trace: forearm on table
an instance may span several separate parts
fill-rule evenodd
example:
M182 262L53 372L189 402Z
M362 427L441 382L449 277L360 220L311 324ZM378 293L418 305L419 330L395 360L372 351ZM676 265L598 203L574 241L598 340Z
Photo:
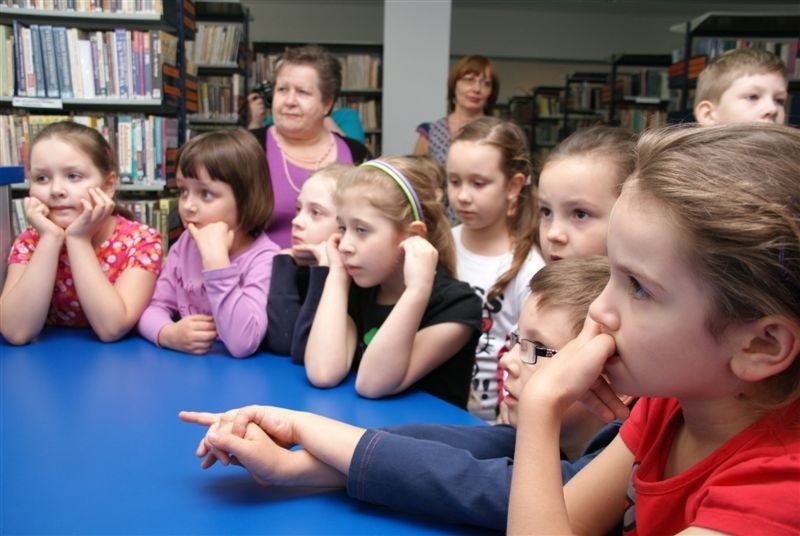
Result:
M267 329L266 297L269 287L269 272L252 270L243 276L235 263L223 268L203 272L208 298L211 303L217 334L233 357L246 357L255 352L263 340Z
M152 293L156 278L155 274L139 269L136 275L127 272L133 267L120 274L117 282L120 286L110 282L103 271L95 253L92 243L88 239L67 237L66 241L74 285L83 311L89 323L99 338L105 341L117 340L128 332L137 322ZM124 277L135 278L136 284L122 285Z
M368 397L378 397L400 392L419 378L409 378L409 373L414 343L422 317L430 297L430 292L417 291L406 289L364 352L359 368L356 383L356 387L359 393Z
M23 344L28 342L40 332L46 321L53 295L59 254L62 242L58 239L48 240L43 237L27 264L9 265L6 283L0 301L0 323L4 337L13 344Z
M329 387L339 384L349 372L354 350L354 343L350 341L352 331L349 327L349 319L347 312L349 282L344 274L329 273L310 331L305 353L305 366L307 375L312 384L321 387Z

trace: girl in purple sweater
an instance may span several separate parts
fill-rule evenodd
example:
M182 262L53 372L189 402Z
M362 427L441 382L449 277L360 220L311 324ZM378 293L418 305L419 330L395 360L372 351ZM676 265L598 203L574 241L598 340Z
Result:
M153 297L138 324L141 334L157 345L192 354L207 354L215 341L219 338L233 357L245 357L255 353L263 339L267 328L266 308L273 258L280 248L263 233L272 215L274 203L272 189L261 147L249 132L242 129L207 132L192 139L181 148L178 158L177 182L179 193L179 214L186 230L170 250L166 264L158 279Z

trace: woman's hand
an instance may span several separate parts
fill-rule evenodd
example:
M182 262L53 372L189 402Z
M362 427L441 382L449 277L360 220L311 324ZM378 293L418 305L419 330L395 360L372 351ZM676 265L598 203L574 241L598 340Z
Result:
M607 360L616 354L616 348L614 340L610 335L601 333L599 325L588 317L580 334L561 349L554 359L541 360L535 365L537 369L525 385L520 400L520 414L525 415L539 408L550 408L559 415L563 415L564 411L575 401L579 400L593 413L606 422L619 418L626 418L629 411L602 375L603 368Z
M192 354L200 355L208 353L217 337L217 334L213 317L208 315L197 314L183 317L177 322L165 325L158 334L157 339L160 346Z
M412 236L402 241L400 246L404 251L404 281L407 289L412 289L421 290L429 294L432 287L438 261L438 252L434 246L427 240L419 236Z
M253 129L260 128L263 124L267 114L266 110L266 106L260 94L256 92L251 92L247 97L249 118L248 125L248 129Z
M230 229L227 223L223 222L214 222L199 228L194 224L190 223L187 228L198 248L203 261L203 268L207 270L222 268L230 265L229 253L234 241L234 231Z
M37 198L28 196L24 198L23 203L26 220L36 230L40 237L48 235L63 239L65 235L65 231L48 217L50 212L48 207Z
M99 187L89 189L89 195L91 199L81 199L83 209L76 219L66 228L66 235L69 237L81 238L91 240L102 228L108 217L112 215L115 207L115 202L108 194Z

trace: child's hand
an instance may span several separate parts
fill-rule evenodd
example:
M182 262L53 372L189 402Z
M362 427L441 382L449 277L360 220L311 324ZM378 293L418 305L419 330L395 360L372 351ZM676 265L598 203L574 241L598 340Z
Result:
M550 408L561 416L573 402L579 400L593 413L607 422L617 418L625 418L628 414L628 408L621 401L602 375L604 364L617 352L614 340L611 336L601 333L599 325L588 317L580 334L561 349L553 359L540 359L536 365L536 373L532 375L524 387L520 398L519 419L523 419L537 409Z
M213 317L208 315L197 314L185 316L175 323L168 324L161 329L158 335L158 342L160 346L192 354L200 355L208 352L216 339L217 334Z
M179 418L184 421L209 426L206 434L196 449L196 455L203 459L200 466L205 469L210 467L218 460L225 465L233 464L243 466L249 471L256 481L263 485L281 484L289 474L282 474L289 464L292 453L289 449L295 444L291 415L295 412L278 408L259 406L248 406L218 414L212 413L180 411Z
M298 266L328 266L327 247L327 243L323 242L318 244L303 244L292 247L292 255L295 261Z
M328 239L325 243L325 252L330 270L331 273L337 272L342 273L349 278L346 271L339 248L342 237L341 233L335 233L328 238Z
M102 228L108 217L112 214L115 207L115 202L108 194L99 187L89 189L89 195L91 199L81 199L83 210L79 215L66 229L66 235L77 238L82 238L91 240Z
M230 265L229 253L234 241L234 231L230 229L227 223L223 222L214 222L199 228L194 224L190 223L187 228L195 242L200 252L203 262L203 267L208 270L225 267Z
M417 236L412 236L402 241L400 246L404 251L404 281L407 289L421 289L429 293L432 287L438 261L438 252L434 246L424 238Z
M65 232L61 227L48 218L49 212L49 208L37 198L33 197L25 197L23 201L25 216L28 222L37 232L41 236L52 235L63 239Z

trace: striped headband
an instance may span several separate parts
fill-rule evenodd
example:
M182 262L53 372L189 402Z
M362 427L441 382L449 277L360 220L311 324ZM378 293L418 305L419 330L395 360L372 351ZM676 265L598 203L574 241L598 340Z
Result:
M422 208L418 198L411 184L399 170L384 161L375 159L362 163L360 167L368 166L379 169L391 177L401 189L409 202L415 221L425 222L422 216Z

